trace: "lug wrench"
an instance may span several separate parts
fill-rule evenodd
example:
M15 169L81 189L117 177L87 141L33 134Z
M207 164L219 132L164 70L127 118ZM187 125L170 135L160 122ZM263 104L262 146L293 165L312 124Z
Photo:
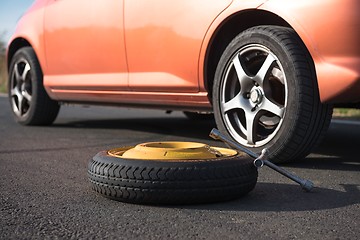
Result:
M209 136L214 139L216 140L220 140L226 143L232 147L243 152L244 152L251 157L255 158L254 162L254 166L258 168L260 168L264 165L265 165L276 171L281 174L289 178L297 183L301 185L301 186L305 191L309 192L313 189L314 185L311 181L304 179L301 178L289 172L282 168L281 168L267 160L268 151L265 147L262 151L260 156L235 142L227 138L227 137L220 133L220 131L214 128L210 133Z

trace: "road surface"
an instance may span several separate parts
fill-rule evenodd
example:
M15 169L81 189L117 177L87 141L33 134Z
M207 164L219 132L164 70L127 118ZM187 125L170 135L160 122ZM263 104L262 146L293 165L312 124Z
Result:
M360 235L360 160L358 152L360 148L360 122L333 121L324 143L302 162L283 165L287 169L314 182L317 187L313 193L306 193L296 184L265 167L259 170L259 179L255 189L246 196L235 201L212 204L180 206L147 206L122 203L107 199L95 193L91 188L87 178L87 162L99 151L116 147L152 141L200 141L212 145L223 146L222 142L215 142L208 137L209 131L215 126L213 122L193 122L185 118L182 113L166 114L162 111L105 107L64 106L54 124L47 127L26 127L18 125L13 121L7 99L0 96L0 239L197 239L357 239Z

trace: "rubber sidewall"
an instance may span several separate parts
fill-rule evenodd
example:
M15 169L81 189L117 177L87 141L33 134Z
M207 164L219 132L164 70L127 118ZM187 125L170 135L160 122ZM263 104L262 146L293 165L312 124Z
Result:
M321 120L319 120L318 107L320 104L316 80L316 76L310 56L301 41L292 30L286 28L272 27L273 31L268 28L257 27L246 31L240 34L229 44L220 60L216 71L213 92L213 103L216 123L220 131L233 139L226 126L220 108L220 92L223 84L222 80L229 62L240 49L248 45L257 44L264 46L276 55L283 68L286 76L288 97L282 124L275 136L267 143L262 146L256 147L247 147L251 150L259 154L263 148L267 148L270 154L269 159L275 162L285 162L295 160L303 157L307 155L312 147L307 142L305 149L301 149L303 143L308 139L318 138L314 134L315 129ZM292 42L287 46L286 41ZM329 117L325 121L330 122ZM301 52L301 56L296 54Z
M14 66L17 61L21 59L25 59L30 65L31 69L30 69L32 89L32 98L30 106L28 112L23 116L18 116L15 114L13 108L12 110L15 121L23 125L48 125L52 123L56 118L60 109L60 105L49 97L43 85L43 74L38 60L34 51L31 47L24 47L17 51L14 56L11 60L9 72L9 80L8 89L9 99L12 109L13 107L11 101L11 80L13 76L14 72Z
M88 169L88 176L94 190L106 197L116 200L125 202L147 204L191 204L223 201L237 198L246 194L255 187L257 180L257 170L253 165L253 160L247 157L231 157L220 160L199 160L183 161L173 160L169 161L155 160L142 160L126 159L109 156L105 150L94 156L89 162Z

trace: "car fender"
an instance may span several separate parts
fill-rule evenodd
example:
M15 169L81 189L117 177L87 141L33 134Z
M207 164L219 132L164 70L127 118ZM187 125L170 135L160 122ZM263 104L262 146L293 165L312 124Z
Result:
M200 91L206 91L204 71L206 54L211 43L212 38L216 32L219 27L225 22L228 17L239 12L239 10L255 9L263 4L268 0L234 0L221 12L220 12L209 27L206 33L202 42L199 59L199 69L198 71L199 75L198 80L199 78L199 87Z
M43 25L44 7L48 0L38 0L40 1L35 1L33 5L29 8L22 18L20 18L14 33L10 39L8 43L7 52L7 59L9 63L13 55L18 49L17 44L18 40L24 40L33 48L40 63L43 72L46 72L46 58L44 48L41 46L44 46L43 31ZM28 22L31 22L35 24L28 25Z

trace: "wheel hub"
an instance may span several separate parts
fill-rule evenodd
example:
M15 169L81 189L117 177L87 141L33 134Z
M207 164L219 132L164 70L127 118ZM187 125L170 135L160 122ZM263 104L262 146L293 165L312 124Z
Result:
M253 89L250 93L250 99L252 103L257 104L261 103L261 102L263 98L263 94L261 90L257 88L255 89Z

